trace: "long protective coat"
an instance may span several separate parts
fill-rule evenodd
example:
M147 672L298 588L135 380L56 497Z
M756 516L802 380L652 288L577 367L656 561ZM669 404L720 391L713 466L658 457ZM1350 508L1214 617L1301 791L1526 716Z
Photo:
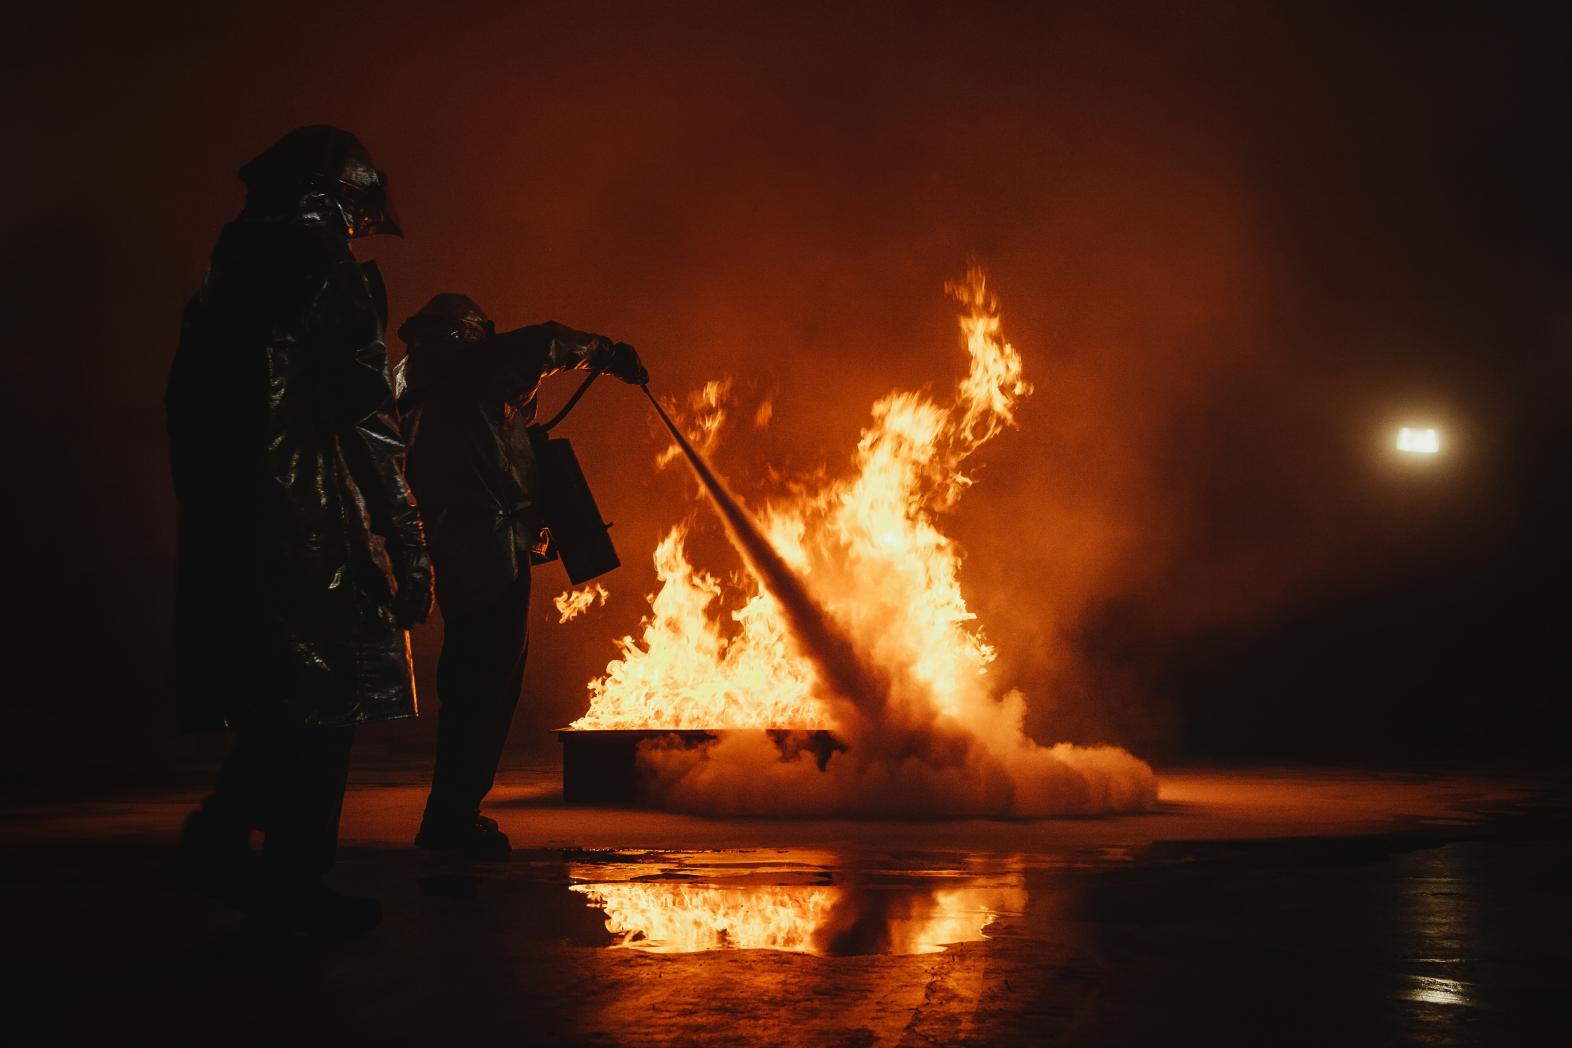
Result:
M414 715L416 705L406 636L393 620L388 562L423 548L420 520L403 476L403 443L398 430L383 340L386 308L376 272L357 265L342 234L319 224L242 220L227 225L214 251L206 281L187 307L166 396L173 472L179 512L175 677L183 722L189 727L214 727L281 713L299 723L329 726Z
M529 566L529 553L538 541L543 521L539 511L540 479L527 429L535 421L537 392L543 378L566 370L606 368L612 364L615 344L610 338L549 322L498 334L478 346L440 338L412 343L397 372L405 435L409 445L409 474L428 529L438 605L448 619L491 606Z

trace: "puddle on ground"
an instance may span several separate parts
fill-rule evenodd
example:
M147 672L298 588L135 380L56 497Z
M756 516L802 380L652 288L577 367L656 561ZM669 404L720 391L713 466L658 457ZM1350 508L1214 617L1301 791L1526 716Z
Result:
M1022 914L1028 898L1019 861L994 862L986 871L973 861L911 869L894 861L845 864L834 854L802 851L618 854L569 864L570 890L603 914L610 947L659 954L758 949L831 956L934 953L959 943L982 941L998 918Z

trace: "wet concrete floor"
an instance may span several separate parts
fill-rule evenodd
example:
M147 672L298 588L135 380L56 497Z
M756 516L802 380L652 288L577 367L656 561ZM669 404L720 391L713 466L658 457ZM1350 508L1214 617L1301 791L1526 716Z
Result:
M510 862L470 868L434 865L408 845L422 797L416 775L373 770L348 797L338 887L381 897L388 920L367 938L350 943L270 942L246 933L233 913L166 887L159 872L194 789L11 805L4 818L6 977L20 1012L64 1040L80 1035L404 1043L441 1037L452 1043L898 1045L921 1044L1512 1044L1560 1042L1565 1024L1560 996L1572 977L1571 845L1565 788L1526 780L1269 769L1248 772L1168 771L1159 812L1118 818L962 822L724 819L563 806L551 767L511 774L492 811L520 848Z

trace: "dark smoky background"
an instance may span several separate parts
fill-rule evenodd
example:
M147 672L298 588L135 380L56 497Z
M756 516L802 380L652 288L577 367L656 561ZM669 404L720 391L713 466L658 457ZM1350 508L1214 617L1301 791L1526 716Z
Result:
M6 758L14 776L49 767L147 768L181 757L165 690L175 545L161 398L182 309L221 225L240 209L239 165L295 125L330 121L358 133L387 171L409 238L364 244L387 276L394 326L438 290L470 293L505 327L552 318L639 345L662 394L733 375L744 414L771 398L770 428L734 427L716 462L746 498L769 490L771 472L844 468L873 401L896 386L945 392L966 365L943 282L983 263L1035 389L1013 429L979 453L973 489L945 525L965 548L964 589L1001 654L997 680L1031 696L1030 731L1042 740L1117 741L1156 759L1475 755L1562 744L1568 722L1562 680L1572 319L1568 18L1535 5L1332 5L968 6L891 3L764 10L725 5L232 5L38 6L8 17L3 351L10 626L5 658ZM566 424L624 557L607 606L559 626L549 598L568 587L557 566L538 569L526 693L512 737L515 751L547 751L624 634L635 632L655 580L649 555L665 527L690 517L711 570L737 570L681 470L652 468L662 442L636 390L605 382ZM1387 452L1397 425L1433 420L1445 427L1446 454L1420 466ZM363 746L420 750L433 735L433 719L367 728ZM427 711L440 628L414 635ZM561 377L547 386L548 409L573 386Z

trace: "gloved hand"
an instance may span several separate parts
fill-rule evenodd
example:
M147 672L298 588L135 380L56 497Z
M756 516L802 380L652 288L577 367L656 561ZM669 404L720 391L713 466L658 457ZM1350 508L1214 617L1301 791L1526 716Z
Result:
M649 383L649 375L633 346L625 343L618 343L613 346L609 365L606 371L627 383L641 385Z
M398 628L406 630L427 620L433 605L433 577L431 559L422 546L400 551L391 551L397 590L393 597L391 609Z

